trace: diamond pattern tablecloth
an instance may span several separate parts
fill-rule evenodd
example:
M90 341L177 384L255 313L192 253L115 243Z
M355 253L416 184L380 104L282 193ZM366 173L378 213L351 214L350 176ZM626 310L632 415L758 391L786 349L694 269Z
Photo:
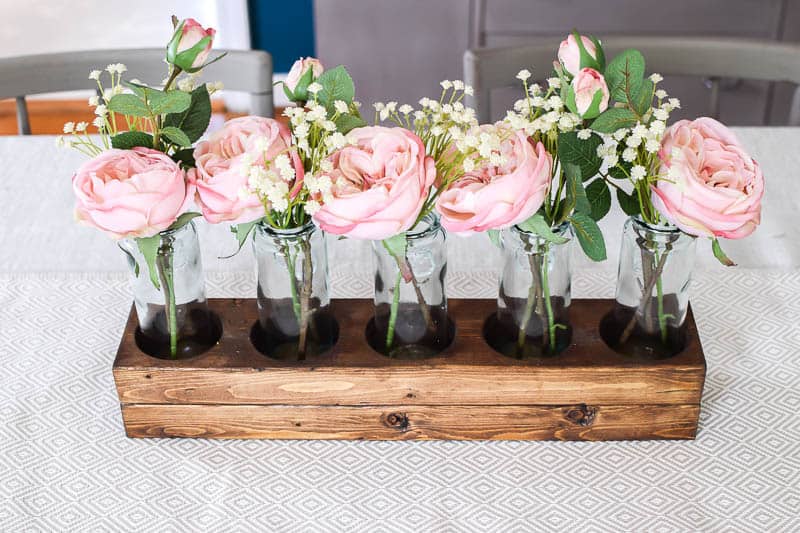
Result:
M0 531L583 531L795 531L800 529L800 287L800 271L731 270L697 275L692 300L709 366L697 441L588 443L532 442L394 442L130 440L124 434L110 368L129 305L126 278L116 274L74 274L0 275ZM450 276L450 295L493 297L495 289L493 274L477 272ZM209 296L252 296L254 285L251 275L219 273L208 277ZM575 277L575 296L610 297L614 279L606 273L581 272ZM334 274L335 292L340 296L368 296L372 288L368 276Z

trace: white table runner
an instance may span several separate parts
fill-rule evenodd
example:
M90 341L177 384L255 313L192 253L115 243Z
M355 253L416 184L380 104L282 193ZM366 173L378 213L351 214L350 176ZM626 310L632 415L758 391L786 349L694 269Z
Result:
M800 388L800 270L772 271L730 269L720 273L699 273L692 289L692 301L709 367L697 441L589 443L577 442L395 442L134 440L125 436L110 368L131 300L125 278L118 274L0 274L0 531L409 531L787 531L800 529ZM250 275L210 273L207 290L211 297L252 297L255 285ZM449 277L450 296L494 296L494 274L477 272ZM613 296L613 275L591 271L576 274L574 292L577 297ZM337 296L370 296L370 277L337 270L332 277Z

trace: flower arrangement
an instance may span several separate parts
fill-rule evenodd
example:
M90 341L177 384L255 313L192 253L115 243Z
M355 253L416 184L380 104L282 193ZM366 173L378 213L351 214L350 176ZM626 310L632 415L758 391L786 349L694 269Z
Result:
M205 29L193 19L179 21L173 16L173 35L166 49L167 75L162 87L152 87L135 80L123 81L126 65L112 63L104 71L93 70L88 78L96 82L99 94L90 98L96 117L92 123L97 135L89 135L89 123L66 123L63 132L69 136L58 138L58 143L74 148L93 158L79 168L73 178L73 188L76 198L76 218L81 222L99 229L116 239L132 239L142 256L152 284L164 296L170 356L177 357L179 328L174 285L173 252L174 234L200 214L189 211L196 189L185 173L194 166L191 147L205 132L211 116L210 95L220 87L216 84L196 84L197 75L203 67L222 58L224 54L208 61L215 33L213 29ZM129 252L137 277L142 266Z
M429 337L435 350L407 352L424 357L447 345L444 230L458 234L485 233L508 253L497 308L512 307L514 333L510 355L554 355L564 346L570 331L568 314L570 277L566 244L574 238L590 260L605 260L606 245L598 223L611 209L613 191L634 232L630 269L621 264L616 301L626 314L609 344L622 346L633 336L653 332L662 345L683 322L694 237L711 237L714 256L731 266L717 238L743 238L759 224L764 181L759 167L727 128L709 117L666 125L680 102L660 88L661 75L646 76L643 54L627 49L607 62L600 40L573 32L559 46L551 73L540 85L526 68L517 73L525 95L495 124L479 124L464 100L474 90L460 81L443 80L440 97L420 99L418 108L395 102L375 103L375 123L369 127L362 118L353 81L343 65L327 70L315 57L297 60L282 87L293 104L284 111L285 121L253 116L234 118L202 139L210 119L210 97L220 86L196 83L202 67L223 57L208 60L215 32L189 19L173 22L174 33L166 49L167 77L160 88L122 79L126 66L116 64L90 74L101 94L89 100L95 108L94 135L89 135L87 123L67 124L59 141L92 157L73 176L77 219L121 240L137 277L142 262L161 300L171 358L179 353L182 325L192 313L176 302L176 233L201 214L209 224L230 223L240 249L252 234L259 268L259 307L261 331L270 354L287 352L300 358L332 347L336 334L327 316L327 259L321 230L329 234L372 241L379 267L376 277L376 348L388 354ZM505 271L522 280L518 297ZM542 335L537 350L529 351L533 330ZM137 314L149 312L137 300ZM193 302L205 301L201 290Z

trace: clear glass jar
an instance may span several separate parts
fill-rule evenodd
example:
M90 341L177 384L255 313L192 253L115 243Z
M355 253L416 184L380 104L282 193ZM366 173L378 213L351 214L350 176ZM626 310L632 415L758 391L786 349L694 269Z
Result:
M570 240L561 244L551 243L532 233L523 230L516 226L506 230L501 235L504 265L500 280L496 314L488 319L484 329L484 337L495 350L506 355L519 358L548 356L557 354L569 345L572 331L569 316L569 309L571 301L571 284L570 245L573 231L567 222L552 231L557 235Z
M253 331L253 342L262 353L283 360L302 360L308 356L320 354L332 348L338 339L338 328L330 312L327 254L323 232L310 222L303 227L287 229L275 229L263 223L257 224L254 233L253 244L257 265L257 300L259 317L258 328Z
M684 324L688 308L688 291L695 260L696 239L672 226L651 225L636 217L630 217L624 226L618 272L615 307L601 322L601 334L608 345L623 354L655 358L669 357L681 351L685 344L686 333Z
M452 340L454 329L447 316L447 300L444 284L447 262L446 256L445 233L435 215L429 214L406 234L406 257L396 257L390 253L383 241L373 241L375 264L374 318L368 326L367 337L370 344L375 350L392 357L415 359L435 356L445 349Z
M203 272L197 231L192 221L177 229L161 232L159 245L156 253L153 276L158 282L158 287L151 278L147 262L136 239L126 239L119 241L120 248L126 253L131 274L130 279L139 325L136 339L140 349L152 356L163 358L182 358L194 356L208 349L218 341L221 331L219 321L209 310L206 302Z

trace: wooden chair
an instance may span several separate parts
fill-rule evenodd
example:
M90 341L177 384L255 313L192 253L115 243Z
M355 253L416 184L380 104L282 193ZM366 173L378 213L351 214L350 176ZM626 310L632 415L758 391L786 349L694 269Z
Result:
M716 118L719 114L719 98L720 78L736 78L768 81L789 82L800 85L800 45L760 40L720 38L676 37L630 37L607 37L602 43L608 60L624 49L633 48L640 50L646 59L648 73L656 72L663 75L682 75L703 77L710 80L709 115ZM558 39L535 39L531 44L513 47L475 49L467 50L464 55L464 81L473 86L474 96L467 99L467 105L475 106L480 122L489 122L491 117L490 96L493 89L514 86L517 82L515 76L520 69L533 67L535 78L540 79L550 75L559 44ZM794 126L800 125L800 87L793 94L788 124Z
M165 53L163 48L69 52L13 57L0 59L0 99L15 98L19 133L23 135L30 135L30 126L25 96L54 92L95 89L94 82L88 79L89 71L96 69L104 69L109 63L123 63L128 67L127 79L136 78L148 84L159 85L166 76L167 69L164 60ZM273 70L271 54L263 51L246 51L230 50L226 57L203 70L202 79L206 81L222 81L226 90L247 92L251 95L251 114L270 117L273 113L272 79Z

